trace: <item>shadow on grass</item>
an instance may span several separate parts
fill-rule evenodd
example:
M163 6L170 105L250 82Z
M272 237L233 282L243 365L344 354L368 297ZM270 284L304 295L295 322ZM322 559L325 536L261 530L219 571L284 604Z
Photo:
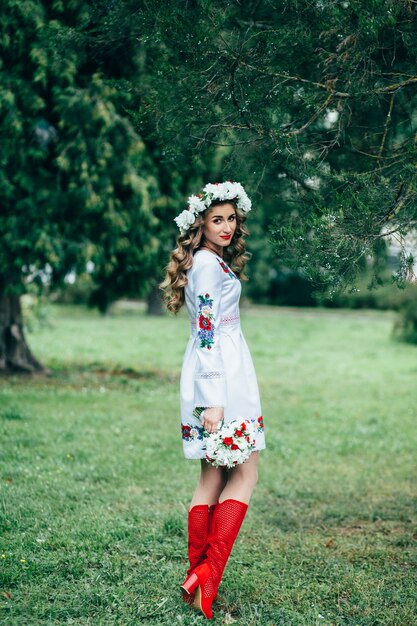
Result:
M34 387L39 386L82 387L87 384L92 385L103 384L110 385L113 389L131 382L142 382L162 384L178 384L180 372L169 372L158 369L138 369L103 363L94 362L89 364L81 363L72 363L63 367L58 363L49 364L50 368L49 374L45 376L13 375L4 378L9 384ZM20 414L19 410L13 410L9 409L4 415L0 413L6 419L13 420L24 419L24 414Z

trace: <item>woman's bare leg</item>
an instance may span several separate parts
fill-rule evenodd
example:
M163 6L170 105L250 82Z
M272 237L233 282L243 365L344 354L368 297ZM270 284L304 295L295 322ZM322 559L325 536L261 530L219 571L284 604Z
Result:
M227 499L234 499L249 504L252 493L258 479L258 472L257 468L259 455L259 451L254 451L246 461L229 470L228 479L226 484L219 497L219 502L222 502Z
M201 474L190 505L189 509L198 504L214 504L218 501L220 493L224 490L228 477L226 469L212 466L205 459L201 459Z

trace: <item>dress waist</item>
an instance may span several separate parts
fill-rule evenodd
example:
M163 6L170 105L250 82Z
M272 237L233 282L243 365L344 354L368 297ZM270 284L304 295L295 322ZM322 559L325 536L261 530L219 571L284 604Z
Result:
M233 329L240 328L240 315L232 315L230 316L222 316L220 320L220 324L217 325L216 329L220 332L229 332ZM193 336L197 334L198 329L197 320L192 318L190 320L190 329Z

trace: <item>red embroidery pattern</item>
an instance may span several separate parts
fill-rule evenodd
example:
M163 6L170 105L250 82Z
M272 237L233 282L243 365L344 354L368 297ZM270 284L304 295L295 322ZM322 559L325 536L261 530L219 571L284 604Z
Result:
M216 257L217 260L225 273L229 275L230 279L231 278L237 279L237 277L226 264L225 262Z

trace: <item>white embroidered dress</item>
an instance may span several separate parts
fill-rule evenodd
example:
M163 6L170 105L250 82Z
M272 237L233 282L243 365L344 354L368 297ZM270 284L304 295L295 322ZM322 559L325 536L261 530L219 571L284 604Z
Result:
M181 375L180 388L181 420L183 449L185 457L191 459L205 458L206 454L204 432L200 419L203 408L219 406L224 407L224 424L237 418L250 419L255 425L255 450L265 449L264 428L257 379L250 352L240 326L239 300L241 293L241 282L223 260L213 253L206 250L198 250L194 255L192 268L187 272L188 283L185 288L185 301L190 319L191 329L190 337L185 351Z

